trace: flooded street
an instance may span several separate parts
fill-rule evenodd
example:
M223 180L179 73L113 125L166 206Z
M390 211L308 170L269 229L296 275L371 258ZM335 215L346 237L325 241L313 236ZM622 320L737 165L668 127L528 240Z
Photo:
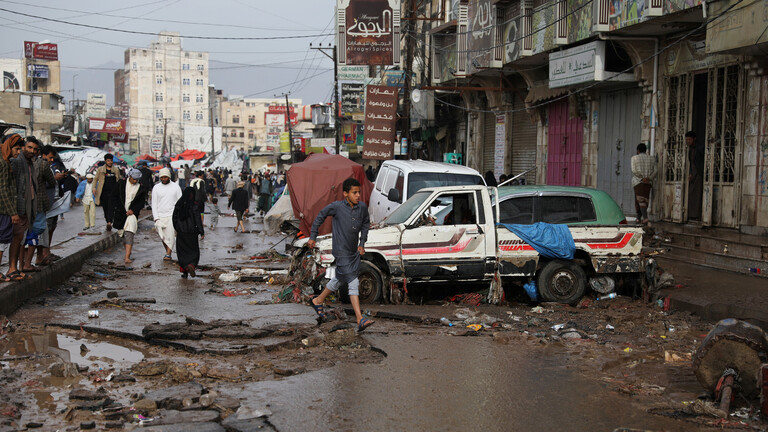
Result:
M624 297L606 301L584 301L577 307L549 304L535 305L515 299L501 306L452 304L435 297L419 305L364 305L365 312L377 322L363 333L355 332L347 305L333 303L333 313L342 318L318 325L315 313L307 305L275 302L287 279L288 258L268 249L284 237L264 237L259 233L233 234L234 217L222 217L220 227L201 242L201 267L196 278L182 279L174 263L164 262L161 244L147 221L141 223L135 247L133 269L122 267L122 244L90 258L80 272L7 318L0 341L0 383L0 430L144 429L161 431L202 430L350 431L355 430L526 430L685 430L715 428L764 429L762 421L732 417L725 420L685 413L686 407L706 392L691 370L691 354L715 323ZM481 324L479 332L465 327L470 323ZM454 326L440 325L439 318L446 317ZM750 406L746 401L736 400L734 407ZM98 318L88 318L92 310L98 310ZM284 242L274 250L284 252Z

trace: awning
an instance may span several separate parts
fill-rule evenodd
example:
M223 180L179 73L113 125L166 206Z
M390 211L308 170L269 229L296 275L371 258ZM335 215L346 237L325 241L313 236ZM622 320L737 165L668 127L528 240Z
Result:
M535 104L539 102L555 98L569 93L569 87L549 88L548 85L539 85L533 87L529 90L528 94L525 100L526 104Z

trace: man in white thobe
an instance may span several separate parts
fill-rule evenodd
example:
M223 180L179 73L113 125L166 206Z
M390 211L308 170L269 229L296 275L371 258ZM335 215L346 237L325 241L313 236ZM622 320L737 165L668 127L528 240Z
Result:
M160 178L160 182L153 187L151 201L152 211L156 229L161 239L166 253L163 260L169 261L172 260L172 254L175 243L176 232L173 226L172 218L174 209L177 202L182 197L182 192L178 184L171 181L170 169L164 168L159 171Z

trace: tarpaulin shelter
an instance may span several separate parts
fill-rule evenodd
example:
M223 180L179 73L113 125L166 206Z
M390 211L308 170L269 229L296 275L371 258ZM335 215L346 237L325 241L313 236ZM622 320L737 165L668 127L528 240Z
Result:
M157 160L156 158L148 154L143 154L135 159L136 162L141 161L156 162Z
M76 150L60 152L59 155L62 162L67 169L73 169L80 175L86 175L90 170L103 163L104 157L108 152L97 148L89 147L82 150ZM124 164L124 161L120 158L114 155L113 162L117 164Z
M303 233L309 234L315 217L329 203L343 199L342 183L349 177L357 179L361 185L361 199L367 206L374 185L366 178L363 166L339 155L322 154L318 153L310 155L304 162L293 164L287 173L287 181L291 202L295 217L300 220L300 228ZM320 234L331 233L331 217L319 229Z
M197 160L205 158L207 154L201 151L192 149L188 149L181 153L180 153L175 157L170 159L173 161L182 160Z

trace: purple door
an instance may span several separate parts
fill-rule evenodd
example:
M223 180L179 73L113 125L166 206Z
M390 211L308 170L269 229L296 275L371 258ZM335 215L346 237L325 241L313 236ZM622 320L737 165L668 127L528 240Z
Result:
M568 101L565 99L549 104L549 125L547 173L547 184L553 185L581 186L581 179L582 146L583 134L583 120L578 117L569 117Z

